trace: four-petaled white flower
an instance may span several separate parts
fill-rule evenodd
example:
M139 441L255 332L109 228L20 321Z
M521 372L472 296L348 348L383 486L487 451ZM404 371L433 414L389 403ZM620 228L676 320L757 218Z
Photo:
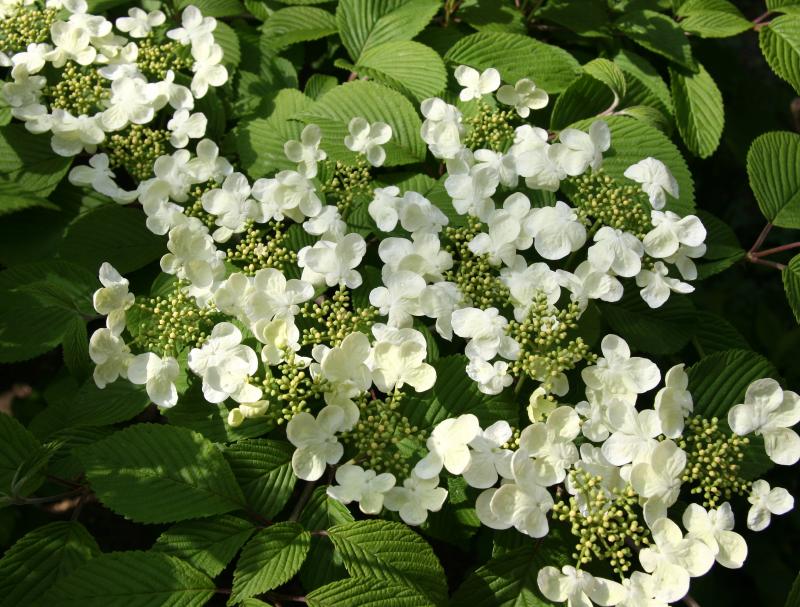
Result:
M772 514L783 515L794 508L794 499L786 489L778 487L772 488L766 480L758 480L753 483L748 500L751 506L747 516L747 527L754 531L761 531L767 528L770 523Z
M469 443L471 452L469 465L462 474L467 483L474 488L484 489L495 485L499 477L507 479L513 478L511 467L511 459L514 453L503 446L511 439L512 430L508 422L503 420L496 422L477 434Z
M76 165L70 172L68 178L73 185L84 186L90 186L98 192L111 198L116 202L122 204L133 202L139 196L137 191L125 191L115 182L115 174L110 168L110 162L108 156L104 153L93 155L89 160L89 165Z
M543 108L548 104L549 98L548 94L542 89L537 87L533 80L524 78L517 81L514 86L508 85L504 85L500 87L496 94L498 101L507 105L513 106L520 117L525 118L529 116L531 110L535 110Z
M171 39L176 40L183 45L192 44L207 38L216 29L217 23L213 17L204 17L199 9L193 5L189 5L182 13L182 27L171 30L167 32L167 36Z
M656 439L662 432L660 421L656 412L651 409L638 411L628 403L622 402L612 402L607 413L608 425L612 432L611 436L605 441L602 447L603 454L612 464L620 466L633 462L634 464L647 459L659 443Z
M286 426L287 439L297 448L292 457L292 468L296 476L302 480L311 481L318 480L323 474L327 465L337 463L342 457L344 449L336 437L337 433L341 431L345 416L341 408L326 406L319 413L316 418L308 412L301 412L293 416Z
M653 208L657 210L663 209L666 203L666 193L675 198L679 197L679 185L667 166L661 161L652 157L648 157L629 167L624 171L624 176L642 185L642 190L646 193Z
M393 272L384 267L383 274L383 282L385 286L378 286L369 293L369 300L372 305L377 308L380 314L388 317L387 325L400 328L412 326L413 316L419 316L421 312L418 298L426 287L426 282L422 277L412 271L403 271Z
M412 471L411 475L403 481L403 485L395 487L389 490L384 499L384 505L387 509L398 512L402 520L409 525L420 525L426 521L429 512L437 512L441 510L448 493L446 489L438 486L440 478L421 479Z
M726 502L716 509L707 510L698 504L690 504L684 512L682 519L684 527L688 530L687 536L699 539L707 545L715 555L716 561L726 568L741 568L746 558L748 550L747 545L743 537L733 531L734 525L734 516L730 504Z
M643 461L639 457L639 463L635 463L630 473L630 482L634 490L643 498L647 500L644 507L645 521L651 523L666 516L667 509L677 501L679 495L682 482L681 476L686 465L686 453L671 440L666 440L659 443L651 450Z
M561 406L550 413L546 422L537 422L525 428L519 437L519 447L512 459L512 470L517 483L527 486L533 484L547 487L561 482L566 478L567 469L579 459L578 449L573 442L580 433L580 419L573 407Z
M609 403L616 400L634 405L637 395L648 391L655 387L660 382L660 371L654 363L644 358L636 357L631 357L630 349L627 343L621 338L615 335L608 335L603 338L601 345L603 357L599 358L596 365L587 367L582 371L581 375L588 388L596 391L603 396L603 401Z
M611 270L618 276L629 277L637 276L641 269L641 259L644 253L644 247L640 240L631 234L608 226L603 226L597 232L594 237L595 244L588 249L588 261L598 270L604 272Z
M219 227L213 234L213 238L218 242L226 242L234 234L241 233L245 229L247 220L256 216L256 203L251 197L251 188L247 177L240 173L233 173L227 177L220 188L216 188L205 193L200 200L204 211L216 216L215 222Z
M133 383L139 385L145 385L148 396L158 407L169 408L173 407L177 404L178 398L177 390L174 383L180 373L180 368L176 359L169 357L162 358L150 351L136 356L130 360L127 370L127 377Z
M481 72L469 66L461 65L455 69L454 74L457 81L463 88L459 95L460 99L464 102L480 98L497 90L501 83L500 73L494 68L489 68Z
M466 369L467 375L478 384L479 391L485 394L494 395L501 393L504 389L512 384L514 378L509 372L509 364L504 361L495 361L491 363L478 358L470 359Z
M187 146L190 139L197 139L201 138L205 135L208 121L205 115L201 112L190 114L189 109L181 109L176 111L171 120L168 122L167 127L172 134L170 138L170 143L176 148L183 148Z
M480 434L481 430L477 417L472 414L465 414L455 418L448 418L437 424L426 443L429 453L415 465L414 472L422 479L437 478L443 467L453 474L462 474L470 464L470 451L467 445Z
M488 361L492 359L498 354L509 360L515 360L519 354L519 344L512 338L506 334L507 319L499 314L497 308L489 308L484 310L469 307L456 310L452 315L452 327L455 334L470 340L464 351L469 358L477 358Z
M558 200L555 205L538 208L533 210L528 221L530 233L534 238L534 248L544 259L555 260L561 259L583 246L586 240L586 227L581 223L575 210L567 204Z
M96 312L107 316L107 327L116 335L120 335L125 328L126 318L126 312L134 304L135 296L129 292L129 281L120 275L118 271L108 262L104 262L101 266L99 272L99 279L103 287L94 292L93 299L93 305Z
M583 174L589 168L596 171L602 166L602 153L610 148L610 129L605 121L595 121L590 126L588 133L574 128L566 128L559 133L559 142L552 145L550 149L553 159L567 175L576 176Z
M684 364L679 364L672 367L665 375L665 386L656 393L654 406L659 416L663 433L669 438L678 438L682 434L686 417L693 411L693 400L691 394L688 390L688 376L684 370Z
M388 473L377 474L374 470L365 470L360 466L349 464L344 464L337 469L335 476L338 486L328 486L327 495L344 504L348 504L354 501L359 503L359 509L363 514L378 515L383 507L386 493L395 486L396 480L392 474Z
M386 158L386 153L382 145L387 143L392 137L392 127L384 122L375 122L371 124L362 117L354 117L348 125L349 134L344 139L345 146L352 151L364 154L369 163L377 167L382 166Z
M372 327L376 339L373 348L370 364L374 384L381 392L388 393L394 390L400 390L406 383L419 392L423 392L432 388L436 380L435 368L424 362L427 355L427 345L424 337L419 331L409 328L398 329L377 324Z
M706 238L706 230L699 218L693 215L682 217L670 211L661 212L654 209L651 213L651 220L654 227L643 239L643 244L647 255L658 258L666 258L676 253L681 245L692 247L700 246Z
M140 8L135 7L128 10L128 17L120 17L115 21L116 26L120 31L128 33L132 38L144 38L148 36L154 27L157 27L165 23L166 17L162 11L156 10L148 13Z
M460 138L464 133L465 129L462 123L462 114L455 106L448 104L439 98L428 98L421 103L420 109L425 119L422 124L420 134L434 156L440 159L450 159L455 157L463 147Z
M550 600L560 602L566 602L567 607L589 607L593 604L604 606L616 605L625 597L625 588L620 584L613 581L593 576L589 573L571 566L564 566L560 571L552 566L547 566L539 570L537 577L537 584L543 595Z
M299 163L297 170L303 176L310 179L316 176L318 171L317 163L327 158L327 153L319 148L322 137L322 133L319 125L309 124L303 130L300 136L300 140L289 140L284 145L284 153L290 161Z
M767 455L776 463L783 465L794 465L800 458L800 437L790 428L800 422L800 396L793 391L784 391L775 379L768 378L757 380L750 384L745 395L744 403L735 405L728 411L728 424L735 433L741 436L753 433L757 436L763 436Z
M93 378L98 388L103 389L109 384L114 382L119 377L127 378L127 369L132 357L130 350L121 337L108 328L97 329L92 335L89 344L89 355L92 361L96 365L93 374Z
M366 252L366 243L363 237L356 233L350 233L343 237L337 242L322 240L311 246L305 247L298 252L298 264L303 270L301 279L315 285L325 284L330 287L343 285L350 289L354 289L362 285L362 277L356 269Z
M548 533L549 527L547 519L547 514L552 508L554 504L552 497L546 489L538 485L529 483L521 485L510 481L497 489L488 489L480 494L475 505L476 514L481 522L488 527L500 530L514 527L520 532L535 538L543 537Z
M636 277L636 282L637 286L641 287L640 294L643 300L652 308L659 308L667 301L672 291L687 295L695 290L693 286L678 279L668 277L668 269L662 261L656 261L652 270L642 269Z

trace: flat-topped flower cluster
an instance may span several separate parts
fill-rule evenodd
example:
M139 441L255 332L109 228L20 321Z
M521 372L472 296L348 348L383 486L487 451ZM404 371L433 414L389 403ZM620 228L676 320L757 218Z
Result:
M546 598L575 605L663 606L686 595L690 578L706 574L715 561L728 568L743 565L747 544L734 530L733 496L748 495L747 527L759 531L794 505L786 490L740 478L737 469L753 435L763 437L767 455L777 464L794 465L800 458L800 437L790 428L800 420L800 399L770 379L756 380L726 419L730 430L694 415L688 377L681 363L663 374L653 362L633 355L623 338L606 334L597 353L577 333L583 315L593 300L615 303L633 288L650 307L659 308L674 294L691 293L707 232L699 218L669 210L680 189L668 166L656 158L643 158L616 180L603 172L603 156L614 144L606 121L553 133L527 122L550 98L530 78L504 84L497 69L455 68L460 101L423 100L421 137L442 169L443 202L410 188L380 182L376 170L386 163L393 127L352 115L343 144L360 159L351 165L329 161L322 128L310 123L283 150L296 168L251 181L204 136L208 120L193 103L229 78L214 32L217 23L194 7L184 9L180 27L169 29L163 12L134 9L114 23L86 12L86 2L48 0L46 7L27 1L0 3L4 17L36 9L49 21L48 36L0 54L12 77L2 88L13 113L33 133L49 133L55 154L89 159L71 170L70 180L123 204L140 203L150 230L167 238L161 269L175 280L165 298L137 297L110 263L102 265L93 307L107 322L91 336L90 351L99 388L123 378L144 388L161 409L179 405L185 383L196 382L209 406L225 406L231 428L269 418L295 448L291 466L299 479L317 482L331 469L329 496L373 516L388 509L409 525L421 525L448 500L443 475L459 478L479 491L474 509L483 525L543 538L554 520L568 521L577 539L574 567L543 567L537 581ZM404 414L410 400L420 406L437 381L430 344L449 342L467 357L465 372L485 396L511 391L529 397L524 428L514 419L487 423L470 413L443 420L427 433L412 425ZM717 449L731 477L704 478L696 469L709 449ZM608 561L622 582L595 577L587 569L594 560ZM685 487L703 498L676 517L675 506ZM372 223L367 231L350 220L361 209ZM585 397L574 406L562 400L569 393ZM161 45L161 55L140 50ZM591 196L599 188L615 196ZM304 243L293 248L288 233Z

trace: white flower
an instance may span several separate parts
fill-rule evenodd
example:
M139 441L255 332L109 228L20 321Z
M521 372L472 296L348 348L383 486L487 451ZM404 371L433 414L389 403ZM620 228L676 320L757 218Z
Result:
M610 129L605 121L596 121L591 124L588 133L572 128L566 128L559 133L559 142L551 146L552 159L557 162L567 175L576 176L583 174L590 167L596 171L602 166L602 153L609 149L611 141L610 136Z
M660 378L660 371L655 364L644 358L630 356L630 350L626 342L621 338L615 335L607 335L602 340L601 347L604 357L599 358L595 366L590 366L582 370L582 378L588 387L598 392L604 402L609 402L616 400L630 404L634 404L636 400L636 395L646 392L658 385Z
M585 437L594 442L601 442L606 440L611 433L607 413L607 407L599 400L591 397L586 401L582 401L575 405L575 409L585 420L582 425L581 430Z
M403 197L398 197L399 189L395 186L390 186L386 188L376 188L374 192L374 199L369 203L368 211L380 230L387 232L394 230L399 222L404 230L413 233L438 233L449 221L446 215L426 198L417 192L409 191L405 193Z
M609 302L615 302L620 300L625 292L621 282L614 276L605 272L599 271L588 260L579 264L573 273L558 269L556 273L559 284L570 290L571 300L579 303L581 309L585 309L589 300L598 299Z
M476 308L462 308L452 313L452 328L456 335L470 340L465 349L466 355L470 358L479 358L487 361L491 360L498 354L509 360L515 360L519 353L519 344L512 338L505 334L508 321L505 317L501 316L496 308L490 308L483 310Z
M658 414L660 419L663 433L669 438L677 438L681 436L684 426L685 419L693 410L693 400L691 394L687 389L688 385L688 376L684 370L684 364L679 364L672 367L665 375L665 386L656 394L654 407Z
M46 55L53 50L50 45L45 43L30 43L25 51L16 53L10 58L13 66L12 75L16 80L18 75L23 78L32 75L36 74L43 69L47 62Z
M84 186L90 186L98 192L111 198L116 202L122 204L134 201L138 195L137 191L125 191L117 185L113 171L109 167L109 157L105 154L95 154L89 160L89 166L83 165L77 165L70 171L68 179L73 185Z
M318 171L317 167L317 163L327 158L327 154L319 148L322 137L321 129L318 125L310 124L305 126L300 136L300 140L289 140L284 145L284 152L286 156L290 161L299 163L297 170L300 174L309 179L315 177Z
M753 483L748 500L751 505L747 518L747 527L754 531L761 531L767 528L770 523L772 514L781 515L786 513L794 508L794 499L786 489L778 487L772 488L766 480L757 480Z
M534 239L534 247L538 254L549 260L556 260L561 259L582 247L586 240L586 227L581 223L575 210L566 203L559 201L553 206L549 206L532 209L528 224L528 228Z
M286 430L287 439L297 448L292 457L292 468L295 475L302 480L311 481L318 480L323 474L327 464L336 464L341 458L344 451L342 444L336 439L336 433L341 431L345 413L340 408L326 406L320 411L316 418L308 412L302 412L294 415L287 425Z
M65 9L72 13L84 13L89 9L86 0L47 0L45 4L46 8ZM11 0L13 4L23 4L28 5L34 2L31 0Z
M216 216L215 223L219 227L212 235L217 242L227 242L233 234L241 233L246 228L247 220L257 216L256 203L251 197L251 188L247 177L241 173L233 173L226 178L221 187L205 192L200 200L204 211Z
M476 488L483 489L493 486L497 481L499 476L508 479L512 479L511 464L512 452L502 446L511 439L512 430L508 422L503 420L496 422L477 434L469 443L471 451L470 462L467 468L461 474L469 485Z
M421 103L421 112L426 119L422 123L420 134L434 156L440 159L453 159L464 146L460 140L465 130L463 125L461 112L454 106L446 103L440 98L428 98Z
M505 154L488 149L479 149L474 152L473 156L476 163L472 170L475 171L487 171L493 181L496 181L510 188L516 187L518 180L518 176L515 159L512 154Z
M111 264L104 262L101 266L99 272L99 279L103 287L94 292L93 299L93 305L98 314L107 315L107 327L116 335L120 335L125 328L126 312L135 303L135 296L129 292L129 281L121 276Z
M443 272L450 269L453 265L452 255L448 252L441 249L441 244L437 235L429 233L416 233L411 235L411 240L400 238L386 238L381 241L378 248L379 257L393 272L405 270L415 272L430 282L443 281Z
M130 350L121 337L106 327L95 331L90 338L89 349L89 356L96 365L92 376L98 388L103 389L107 385L114 382L119 377L126 378L128 365L132 357Z
M447 161L447 177L444 184L446 190L452 201L454 209L460 214L470 214L484 220L494 211L494 205L491 199L499 185L499 175L493 171L479 168L474 165L474 159L470 150L466 148Z
M634 571L629 579L622 579L622 584L625 590L625 596L617 605L617 607L669 607L667 603L656 598L657 590L654 577L639 571Z
M697 246L688 246L681 244L678 249L674 254L664 258L665 262L676 266L681 276L686 280L695 280L698 275L697 268L693 260L704 256L707 251L707 247L704 243Z
M170 138L170 143L177 148L183 148L187 146L190 139L195 139L202 138L205 134L207 126L207 118L201 111L190 115L189 110L182 109L177 111L167 125L168 129L172 134Z
M690 504L684 512L682 519L684 527L688 530L687 537L697 538L706 544L715 555L716 561L726 568L741 568L746 558L748 550L747 545L743 537L733 531L734 525L734 516L730 504L726 501L717 509L708 510L697 504Z
M424 458L417 463L414 469L415 474L423 479L438 478L443 467L452 474L459 475L463 473L470 464L470 451L467 445L482 432L477 417L472 414L465 414L455 418L448 418L437 424L425 444L429 452Z
M631 234L608 226L603 226L598 230L593 239L595 243L588 250L588 261L598 270L602 272L613 271L617 276L632 277L637 275L641 269L641 259L644 253L644 248L640 240Z
M684 294L690 293L695 290L693 286L678 279L668 277L668 269L662 261L656 261L652 270L642 269L636 277L636 282L637 286L641 287L640 294L643 300L652 308L659 308L667 301L672 291L673 292Z
M525 250L531 246L535 223L533 219L537 209L531 210L530 200L523 194L515 192L504 201L503 208L495 211L487 218L488 232L478 233L468 244L470 251L476 255L487 255L489 262L497 266L502 262L511 265L515 257L517 250Z
M424 361L427 354L427 345L424 337L420 332L410 328L397 329L375 324L372 329L376 338L370 363L374 384L381 392L388 393L394 390L399 390L406 384L410 385L418 392L423 392L433 387L436 379L435 369Z
M96 116L90 117L86 115L74 116L65 110L58 108L53 110L51 128L53 135L51 142L52 149L56 154L66 157L74 156L84 151L88 153L94 153L98 144L105 140L105 134L98 121Z
M453 335L452 326L452 314L461 304L463 296L455 283L444 281L427 286L420 296L419 300L422 312L427 316L436 319L435 328L438 334L445 339L451 340Z
M148 13L139 8L131 8L128 12L129 17L121 17L116 20L116 26L120 31L128 33L132 38L144 38L148 36L154 27L157 27L165 23L166 17L164 13L158 9Z
M800 458L800 437L790 428L800 422L800 398L795 392L782 390L778 382L770 378L756 380L750 384L745 395L744 404L737 404L728 411L728 423L733 432L741 436L753 433L757 436L763 436L766 452L772 461L781 465L794 465Z
M566 173L556 160L555 153L558 149L548 144L548 131L528 125L523 125L515 130L515 142L508 152L514 159L518 174L525 178L526 185L530 188L555 192L559 188L561 180L566 177Z
M224 178L233 173L233 168L228 160L220 156L218 147L211 139L203 139L196 145L196 157L188 161L185 166L185 170L191 177L195 183L202 183L212 179L219 182L223 182Z
M547 514L552 508L554 504L552 497L547 490L536 484L519 485L512 482L504 484L499 489L488 489L481 494L476 501L475 508L479 520L485 525L494 529L506 529L513 526L520 532L535 538L545 537L549 529L547 518Z
M352 151L364 154L370 164L377 167L382 166L386 158L386 153L382 146L390 140L392 135L392 130L391 126L383 122L368 123L363 117L355 117L348 124L349 135L344 138L345 146Z
M609 462L617 466L645 461L659 444L656 438L662 432L660 421L656 412L650 409L638 411L628 403L615 402L610 405L607 414L608 425L612 433L602 446L602 452Z
M595 577L585 571L579 570L571 566L564 566L561 571L552 566L547 566L539 570L537 577L537 584L543 595L549 600L567 603L567 607L589 607L593 604L604 606L616 605L624 598L625 590L621 584L613 581Z
M271 366L277 365L286 359L286 350L296 352L300 349L300 333L292 317L283 317L270 320L263 319L256 322L252 329L254 335L263 345L261 352L261 360Z
M216 20L212 17L203 17L202 13L197 7L190 5L182 12L182 27L171 30L167 32L167 36L171 39L179 41L182 45L194 44L196 40L201 40L209 37L216 27Z
M316 217L322 209L322 204L315 191L313 183L297 171L286 170L276 174L274 178L266 179L259 179L253 184L252 195L260 203L258 216L254 219L259 222L264 223L272 219L280 221L286 216L300 223L305 217Z
M169 408L173 407L177 404L178 398L177 390L174 382L179 377L180 370L177 360L172 357L166 357L162 358L152 352L148 352L134 357L128 365L127 376L132 383L139 385L145 385L148 396L158 407Z
M537 422L525 428L519 437L519 447L512 458L512 470L517 483L525 486L533 484L543 486L550 486L564 481L567 469L579 459L578 450L573 441L580 433L580 423L579 416L572 407L562 406L555 409L548 417L546 422Z
M643 241L644 247L648 255L658 258L666 258L676 253L681 244L692 247L702 245L706 237L706 230L699 218L693 215L682 217L670 211L663 212L655 210L651 212L651 220L654 227L645 237Z
M320 236L321 240L338 241L347 233L347 224L342 218L337 207L333 205L325 205L317 215L305 221L302 226L306 233L313 235Z
M411 326L414 316L422 315L418 299L426 286L425 280L415 272L403 271L394 272L384 266L382 279L385 286L376 287L369 293L369 300L372 305L377 308L380 314L388 317L388 325L399 328Z
M429 512L438 512L442 507L447 496L447 490L438 486L439 478L421 479L413 471L411 476L403 481L403 487L395 487L389 490L384 499L384 505L387 509L398 512L402 520L408 525L420 525L426 521Z
M255 351L247 345L242 344L242 333L236 326L228 322L223 322L216 325L202 347L192 349L188 356L188 367L203 380L202 388L205 399L211 403L221 403L229 397L240 403L250 403L261 399L262 391L254 385L249 384L248 379L258 370L258 361Z
M63 21L57 20L50 26L50 33L54 48L47 56L47 60L52 62L55 68L63 67L70 60L84 66L92 64L97 56L97 50L91 44L93 34L79 23L70 19L70 21Z
M149 123L154 117L156 108L152 93L152 89L140 74L133 77L122 77L113 81L111 87L111 97L108 102L109 106L100 116L100 122L106 131L117 131L125 128L129 123L140 124Z
M366 243L363 237L356 233L349 233L337 242L322 240L312 246L306 246L298 252L298 266L303 269L301 279L315 285L325 284L330 287L343 285L350 289L354 289L362 285L362 277L356 270L366 252Z
M220 63L223 58L223 49L217 44L212 42L212 37L207 38L193 41L191 53L194 60L192 68L194 75L190 87L193 94L198 99L205 96L209 87L220 87L228 80L228 70Z
M516 255L511 264L500 270L500 281L508 287L510 295L510 301L513 305L515 319L519 322L523 322L528 315L531 306L539 296L544 295L548 305L553 306L558 300L561 293L561 287L558 274L552 271L547 264L540 262L527 265L525 259L520 255Z
M189 281L190 285L187 292L203 304L211 298L215 289L225 277L225 268L223 264L225 253L217 250L206 226L196 218L184 218L184 220L170 230L167 247L170 252L161 258L161 267L164 272L175 275L180 279Z
M363 514L378 515L382 509L386 493L395 486L396 480L392 474L388 473L377 474L372 470L365 470L360 466L349 464L344 464L337 469L335 476L338 486L328 486L327 491L328 496L344 504L348 504L354 501L359 502L359 508Z
M645 458L638 458L640 463L635 463L630 473L630 482L633 488L639 495L647 500L644 510L646 522L651 523L660 518L666 517L666 510L677 501L681 486L681 477L686 465L686 453L671 440L665 440L653 448Z
M497 90L501 83L500 73L494 68L489 68L482 72L468 66L460 65L455 69L454 74L457 81L463 88L459 95L460 99L465 102L474 99L478 99Z
M513 87L509 85L505 85L499 88L496 95L498 100L502 103L513 106L519 115L524 118L528 117L531 109L535 110L543 108L548 104L549 98L548 94L542 89L537 87L533 81L526 78L517 81Z
M679 197L679 187L676 180L668 168L663 162L651 157L649 157L625 169L624 176L642 185L642 189L648 196L652 207L657 210L662 210L666 203L666 193L675 198Z
M663 517L651 525L652 544L639 553L640 561L646 572L652 573L657 591L656 598L668 602L678 601L689 591L690 578L704 575L714 563L714 554L701 540L691 537L684 538L678 525L669 519Z
M313 286L305 281L294 279L287 280L282 272L274 268L267 268L257 271L252 280L252 287L247 294L247 300L244 308L249 319L253 322L263 319L270 320L278 316L291 317L299 313L299 305L311 299L314 294Z
M467 375L478 384L479 391L485 394L492 395L500 394L504 389L512 384L514 379L509 372L509 366L507 362L503 361L497 361L491 363L478 358L471 358L466 368Z

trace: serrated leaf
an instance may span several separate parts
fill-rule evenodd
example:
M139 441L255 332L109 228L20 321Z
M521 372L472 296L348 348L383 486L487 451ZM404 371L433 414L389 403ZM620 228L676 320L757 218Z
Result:
M425 158L426 148L420 136L421 122L413 104L400 93L377 83L366 81L354 81L339 86L327 93L308 110L298 116L305 122L319 125L323 133L322 147L331 159L355 162L356 155L345 147L344 139L349 133L348 126L353 117L362 117L371 123L382 121L392 126L392 138L384 147L386 154L385 166L401 165L420 161Z
M800 255L796 255L782 271L783 284L787 299L794 313L796 319L800 324Z
M512 84L523 78L529 78L549 93L556 93L565 90L570 83L581 74L580 66L573 56L563 49L549 45L523 35L493 32L481 32L464 37L451 47L445 56L445 60L453 65L463 64L482 70L492 67L498 69L503 80Z
M759 206L766 219L775 225L788 228L800 228L800 134L782 131L763 134L752 143L747 155L747 170L751 187L756 197Z
M579 3L569 0L551 0L536 12L537 17L554 22L575 32L582 36L589 37L610 37L609 22L609 16L606 3L602 0L583 0Z
M405 585L417 590L436 604L442 603L447 597L447 587L443 570L431 548L420 536L403 524L378 520L356 522L334 527L329 530L329 536L349 573L354 578L363 577Z
M23 192L44 198L50 194L62 180L72 163L72 158L64 158L54 153L50 144L51 137L45 134L35 135L26 130L22 124L17 123L0 127L0 188L8 192Z
M504 419L513 424L518 414L517 406L508 395L488 396L478 391L475 383L467 376L465 370L469 360L464 355L440 357L433 365L437 373L437 381L432 389L425 393L410 395L402 405L403 412L408 418L411 424L423 428L430 428L444 419L466 413L475 413L486 425Z
M467 24L477 31L491 31L522 34L526 33L524 14L511 5L494 2L479 2L475 4L458 7L458 19Z
M351 522L353 521L353 517L349 510L340 502L327 496L325 488L317 488L305 506L299 518L299 522L306 528L312 530L324 530L334 525L339 525Z
M670 90L657 70L646 60L629 50L621 49L614 58L614 63L620 67L626 76L627 89L625 97L622 101L623 107L634 105L647 105L655 107L667 116L671 116L673 112L673 105Z
M336 20L333 14L320 8L302 6L285 8L275 11L266 21L262 29L270 47L277 50L299 42L319 39L333 34L337 32Z
M316 100L326 93L334 88L338 85L338 80L333 76L322 74L313 74L306 82L304 94L310 98Z
M199 607L206 604L217 588L211 579L179 559L157 552L140 552L136 551L103 554L87 562L56 583L45 598L49 604L64 607L157 607L168 605L170 607Z
M83 266L95 274L103 262L109 262L123 275L138 269L158 259L163 255L166 244L165 238L153 234L145 225L146 216L139 210L121 207L115 204L109 204L91 210L77 217L70 225L58 250L58 257Z
M617 29L644 48L650 51L660 55L685 68L692 69L694 65L690 45L684 33L675 21L663 14L650 10L637 10L626 13L614 23Z
M612 106L615 101L614 93L607 85L589 74L584 74L570 84L564 92L557 97L552 110L550 126L551 130L560 130L579 120L600 114Z
M682 3L675 15L682 18L679 22L680 27L684 30L704 38L720 38L734 36L752 28L753 24L745 18L739 10L731 3L726 0L689 0Z
M235 69L239 64L241 60L241 44L237 32L231 26L224 22L218 20L217 25L213 33L215 41L222 48L223 52L222 63L230 69Z
M0 607L32 606L58 579L62 578L87 561L101 553L94 539L79 522L60 521L41 526L28 533L11 546L0 561Z
M358 74L366 76L412 97L418 102L441 93L446 86L447 76L442 59L434 50L418 42L400 40L372 46L364 50L353 68Z
M224 513L241 507L244 498L231 470L220 451L199 434L182 428L149 424L139 424L121 431L102 441L81 450L80 457L86 469L86 474L98 498L110 509L136 522L155 523L173 522Z
M669 197L666 208L681 215L687 215L694 212L694 186L691 174L685 161L677 147L660 131L643 122L625 116L612 116L604 119L609 125L611 132L611 147L603 156L603 170L617 180L625 182L624 171L629 167L643 158L650 156L658 159L665 163L679 184L679 199ZM588 129L593 119L578 122L571 126L584 130Z
M234 575L231 604L275 588L285 583L298 572L308 552L310 541L310 534L297 523L291 522L281 522L261 530L246 544L237 563Z
M745 253L732 229L724 222L712 214L701 210L697 214L706 228L707 232L706 242L707 250L705 254L697 263L698 279L703 280L728 268L743 258Z
M610 88L614 94L618 99L622 99L626 94L627 86L624 72L613 62L603 58L596 58L584 65L583 68L585 72L594 78L600 81Z
M670 73L676 123L683 140L692 153L702 158L710 156L718 147L724 126L724 108L721 94L714 80L702 65L698 63L695 72L670 68Z
M72 375L79 381L83 381L92 374L92 362L89 356L89 341L86 326L86 322L81 318L75 317L68 324L63 338L62 348L64 361L67 368Z
M800 14L788 14L777 17L761 28L759 32L759 43L764 56L772 69L777 75L786 81L800 94Z
M434 607L435 603L410 586L383 580L377 580L366 578L352 578L344 580L337 581L317 589L307 595L306 599L310 607L377 607L381 606L402 607Z
M188 521L175 524L160 535L152 549L181 559L213 578L220 574L256 529L252 523L231 515L223 515L206 519Z
M706 356L721 351L735 349L749 349L750 346L747 341L735 327L723 317L708 311L698 311L694 338L701 356Z
M59 207L45 198L13 189L7 185L0 188L0 217L31 208L41 208L53 210L58 210Z
M248 507L266 519L272 519L285 505L292 493L296 480L290 464L294 448L287 443L263 439L252 439L237 442L226 449L224 453L245 496Z
M0 492L10 495L12 483L21 467L27 460L39 452L41 446L34 436L18 421L10 415L0 413ZM35 485L30 490L36 490Z
M440 8L441 4L440 0L340 0L336 12L336 19L342 42L353 61L359 61L361 54L369 47L396 40L410 40L423 30Z
M181 10L191 5L196 6L204 16L219 17L228 17L242 14L244 11L242 4L237 0L177 0L176 5L176 9Z
M671 129L670 119L659 110L653 107L645 105L633 105L614 112L618 115L628 116L641 121L651 126L668 135Z
M613 303L601 303L600 308L612 329L622 337L633 347L648 353L663 355L676 353L686 345L694 334L696 311L688 298L674 293L665 304L657 309L652 309L642 299L638 290L633 285L629 285L620 301Z

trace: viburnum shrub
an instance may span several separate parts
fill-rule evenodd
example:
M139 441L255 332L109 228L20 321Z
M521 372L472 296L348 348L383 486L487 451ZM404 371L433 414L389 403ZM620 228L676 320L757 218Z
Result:
M799 245L762 246L773 226L800 229L800 145L798 134L775 132L757 138L746 159L750 183L768 224L747 254L724 222L699 208L689 167L673 136L694 156L708 158L719 145L724 125L721 93L692 51L694 39L727 37L755 29L773 71L800 91L800 7L791 0L769 0L766 14L750 22L727 0L617 1L259 0L144 1L141 7L121 0L0 0L0 63L4 70L0 163L0 215L73 209L68 223L41 225L48 237L0 261L0 361L34 360L60 345L64 364L38 380L46 408L0 416L0 492L5 540L16 539L0 562L0 605L310 605L314 606L541 605L648 607L693 604L691 582L718 567L738 570L748 558L748 539L794 507L792 494L772 481L772 466L794 466L800 459L800 398L730 324L690 303L698 282L743 261L781 270L790 304L800 310L800 255L787 265L766 258ZM134 536L128 550L106 549L104 536ZM23 513L38 510L56 517L46 524Z

